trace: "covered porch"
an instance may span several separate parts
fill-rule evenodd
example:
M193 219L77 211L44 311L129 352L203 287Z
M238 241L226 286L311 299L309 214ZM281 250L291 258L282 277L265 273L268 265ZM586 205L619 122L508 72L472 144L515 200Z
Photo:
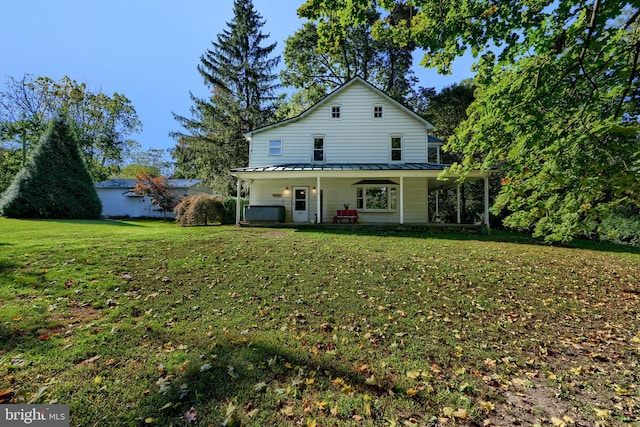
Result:
M446 165L426 163L414 164L289 164L276 166L232 169L232 174L238 179L237 194L239 199L242 186L248 184L250 206L283 207L285 212L284 223L333 223L340 210L356 211L358 224L432 225L436 227L442 227L434 213L438 213L438 191L454 188L457 195L457 221L448 224L461 224L460 185L454 175L443 181L438 178ZM489 226L489 172L478 171L468 175L465 181L484 180L483 214L481 224ZM236 214L236 225L242 221L239 202Z

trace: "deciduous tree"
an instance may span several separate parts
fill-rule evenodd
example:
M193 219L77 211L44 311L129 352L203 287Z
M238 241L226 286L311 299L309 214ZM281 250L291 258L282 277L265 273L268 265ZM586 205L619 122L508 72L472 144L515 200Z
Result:
M462 0L457 2L415 1L417 11L407 32L396 26L386 35L399 42L409 38L426 51L422 63L448 73L454 59L469 51L477 58L476 99L465 122L449 145L451 149L463 153L464 159L453 171L459 172L499 165L506 175L494 209L507 209L512 213L505 220L507 225L528 229L550 242L567 242L575 236L592 234L616 206L622 204L640 205L640 83L640 8L637 3L623 0L558 0L497 2L490 0ZM298 10L302 16L314 19L332 16L333 26L319 26L320 42L330 40L344 28L364 22L363 15L371 4L370 0L335 1L309 0ZM381 1L380 6L390 9L394 1Z
M135 182L135 186L132 190L133 193L151 198L151 203L156 206L162 211L164 219L166 220L166 213L172 211L178 202L177 193L172 189L170 181L166 178L161 176L151 176L144 171L140 171Z
M4 90L0 91L0 121L3 131L0 137L0 143L24 142L27 148L33 148L42 135L49 121L62 115L70 120L70 125L74 126L82 156L92 177L96 182L105 179L117 170L122 158L123 153L137 145L129 136L141 130L141 123L129 99L117 92L110 96L103 93L93 91L84 83L79 83L65 75L59 82L47 77L36 77L26 74L22 79L8 78Z
M293 103L302 102L303 109L308 107L323 97L329 92L356 76L360 76L402 103L411 92L416 79L412 70L414 43L397 43L391 38L380 39L373 38L377 27L379 31L386 31L389 25L407 25L409 16L413 13L413 8L398 1L390 12L383 17L374 1L362 14L362 21L333 34L331 38L322 38L319 34L319 28L331 27L340 23L332 16L321 17L305 23L295 34L286 40L284 54L285 67L281 73L283 84L297 90L297 97L292 97ZM375 27L376 22L383 22L383 26Z

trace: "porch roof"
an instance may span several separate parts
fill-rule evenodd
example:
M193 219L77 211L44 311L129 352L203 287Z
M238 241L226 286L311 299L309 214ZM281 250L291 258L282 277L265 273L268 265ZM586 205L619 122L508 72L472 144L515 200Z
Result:
M255 167L235 168L230 170L232 173L261 172L290 172L313 171L443 171L448 165L444 164L422 163L331 163L322 164L316 163L291 163L289 164Z

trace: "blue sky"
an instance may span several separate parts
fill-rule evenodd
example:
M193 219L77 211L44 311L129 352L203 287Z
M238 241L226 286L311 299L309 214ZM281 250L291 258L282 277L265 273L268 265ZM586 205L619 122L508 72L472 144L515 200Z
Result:
M121 93L130 99L143 124L143 132L131 136L141 144L143 150L151 148L168 149L176 144L167 134L180 128L172 116L172 112L188 116L190 107L189 90L198 95L207 93L203 81L196 69L201 56L233 17L233 0L10 0L0 6L4 20L0 26L0 91L9 76L19 79L25 74L50 77L57 80L66 75L79 82L84 82L95 91L102 90L105 94ZM277 42L277 54L282 52L285 40L303 25L295 12L304 0L254 0L254 7L267 22L261 31L270 35L269 42ZM469 60L461 60L454 63L453 75L443 76L419 66L417 57L415 68L421 86L441 88L471 77Z

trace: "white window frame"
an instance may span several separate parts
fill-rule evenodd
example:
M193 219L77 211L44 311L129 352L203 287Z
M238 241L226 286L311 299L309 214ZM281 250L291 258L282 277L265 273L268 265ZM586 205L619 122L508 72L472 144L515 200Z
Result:
M374 104L372 110L372 115L373 119L377 120L381 120L384 119L384 106L381 104ZM379 112L379 116L375 115ZM379 109L379 111L375 110Z
M377 184L369 184L356 187L356 209L365 212L397 212L398 208L398 197L399 191L397 185ZM385 189L386 194L387 208L381 209L371 208L367 207L367 190Z
M311 139L311 159L313 163L325 163L326 159L326 136L324 135L313 135ZM322 160L316 160L316 149L315 144L317 139L321 139L322 141Z
M432 149L435 156L435 164L439 164L441 163L440 156L441 150L441 145L429 145L427 151L427 162L431 163L430 162L431 158L431 153Z
M282 140L283 139L270 139L268 143L268 155L271 156L282 156L283 147ZM277 152L273 152L272 150L276 150L277 148Z
M390 162L395 163L402 163L404 160L404 138L402 134L391 134L389 138L389 158ZM400 148L394 148L393 145L395 139L400 139ZM400 153L400 159L394 159L394 151Z
M329 115L332 120L341 120L342 118L342 110L341 105L331 105L329 111Z

